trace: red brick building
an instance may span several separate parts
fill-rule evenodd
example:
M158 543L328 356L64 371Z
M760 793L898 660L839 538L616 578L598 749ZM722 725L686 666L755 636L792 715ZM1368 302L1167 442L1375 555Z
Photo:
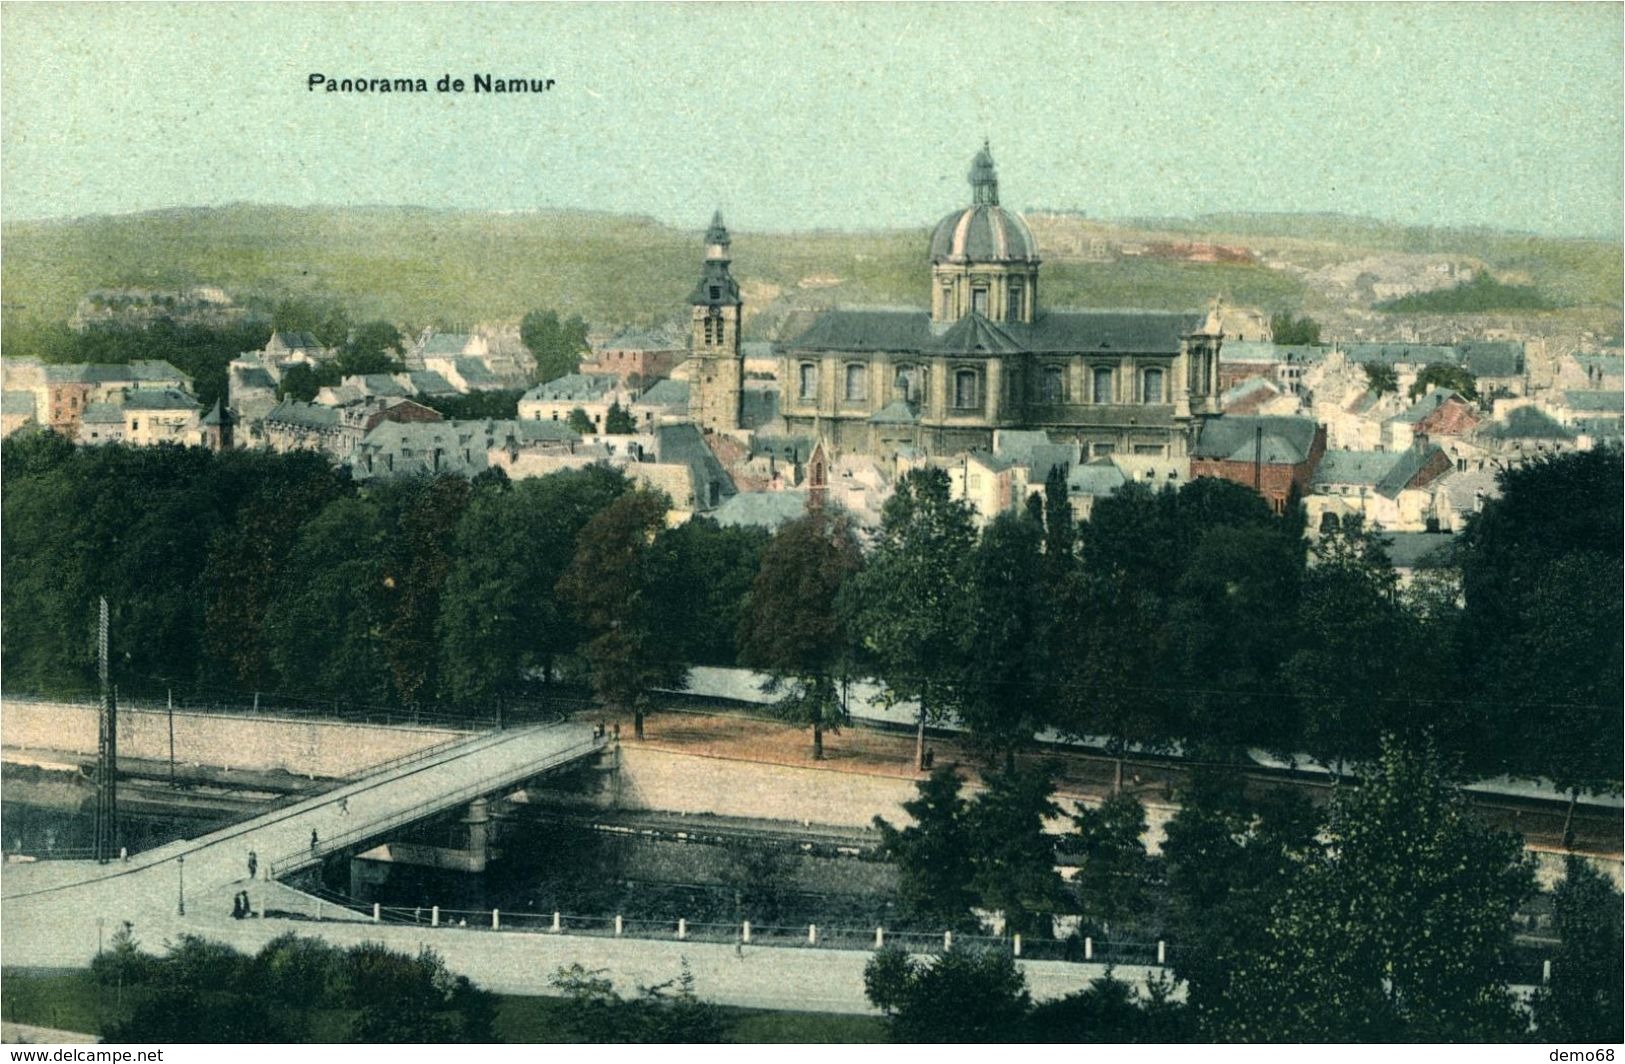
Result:
M1280 514L1309 492L1309 483L1326 449L1326 429L1309 419L1290 417L1221 416L1204 421L1191 453L1191 478L1210 476L1225 479L1257 491Z

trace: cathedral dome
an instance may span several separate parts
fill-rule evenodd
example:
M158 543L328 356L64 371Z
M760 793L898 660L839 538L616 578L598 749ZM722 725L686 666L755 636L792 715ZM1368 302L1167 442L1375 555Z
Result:
M938 223L931 238L930 259L933 264L977 262L1038 262L1037 246L1029 228L1019 215L994 204L974 206L949 214Z
M968 177L973 193L972 206L947 215L937 225L931 238L930 257L932 263L1038 263L1037 245L1027 225L1020 216L999 206L996 170L988 144L984 143L982 150L974 158Z

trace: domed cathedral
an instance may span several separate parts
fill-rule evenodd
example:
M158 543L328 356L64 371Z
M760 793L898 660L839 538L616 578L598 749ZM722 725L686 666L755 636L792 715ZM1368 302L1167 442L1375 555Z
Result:
M689 299L691 308L689 418L703 429L730 431L741 428L744 368L741 341L742 301L738 285L730 273L730 238L718 210L705 234L705 256L702 277Z
M944 217L932 232L930 310L841 309L825 312L799 337L783 345L781 413L790 433L820 436L841 450L889 455L905 444L936 455L990 447L997 429L1045 429L1056 442L1079 441L1087 458L1116 453L1184 457L1201 417L1218 414L1218 352L1222 335L1216 313L1050 310L1040 302L1038 246L1023 218L1000 205L997 172L988 144L971 161L971 204Z

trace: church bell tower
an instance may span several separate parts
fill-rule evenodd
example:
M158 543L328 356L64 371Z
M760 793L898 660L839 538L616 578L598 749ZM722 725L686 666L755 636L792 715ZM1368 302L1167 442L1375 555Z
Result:
M706 234L703 274L689 300L692 310L691 333L690 418L705 431L740 429L744 370L741 340L742 302L737 284L729 272L729 235L717 211Z

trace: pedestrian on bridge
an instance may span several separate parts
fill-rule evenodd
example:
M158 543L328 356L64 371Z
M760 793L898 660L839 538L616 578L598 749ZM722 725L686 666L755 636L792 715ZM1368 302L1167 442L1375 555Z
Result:
M310 849L313 855L317 851L319 839L317 830L313 828L311 832L310 843Z
M252 880L256 877L258 866L257 855L254 850L249 850L247 858L248 879Z

